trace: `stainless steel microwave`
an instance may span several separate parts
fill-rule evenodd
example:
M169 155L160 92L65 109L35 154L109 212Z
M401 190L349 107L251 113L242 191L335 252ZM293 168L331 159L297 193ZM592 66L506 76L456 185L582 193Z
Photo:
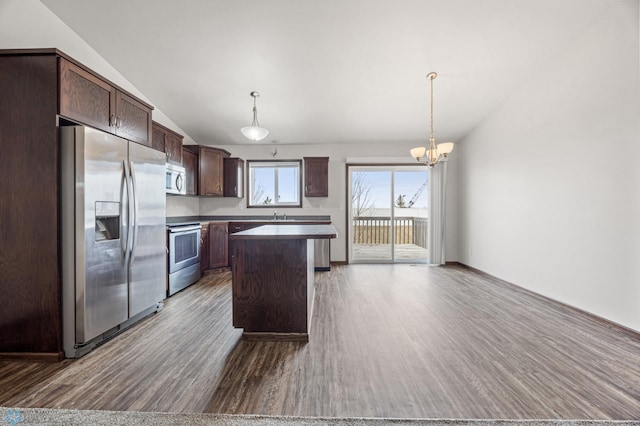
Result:
M179 165L167 164L166 167L166 193L171 194L186 195L186 183L185 168Z

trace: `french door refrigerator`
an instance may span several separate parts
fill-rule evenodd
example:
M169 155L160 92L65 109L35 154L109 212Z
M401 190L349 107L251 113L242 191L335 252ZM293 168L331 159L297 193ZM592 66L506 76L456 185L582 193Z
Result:
M107 133L83 126L60 126L62 221L62 253L63 346L67 359L82 356L99 343L160 308L166 292L166 238L165 157L163 153Z

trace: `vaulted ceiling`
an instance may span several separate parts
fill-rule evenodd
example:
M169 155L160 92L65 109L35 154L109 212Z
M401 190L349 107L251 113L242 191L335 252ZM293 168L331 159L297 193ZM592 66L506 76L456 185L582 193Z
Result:
M527 79L532 79L549 58L560 54L573 37L578 37L604 11L610 0L170 0L40 0L199 144L249 144L238 129L251 123L252 90L259 91L258 110L260 124L271 131L265 142L292 143L327 143L424 142L428 137L428 82L424 76L432 70L439 74L434 82L435 132L439 142L461 139Z

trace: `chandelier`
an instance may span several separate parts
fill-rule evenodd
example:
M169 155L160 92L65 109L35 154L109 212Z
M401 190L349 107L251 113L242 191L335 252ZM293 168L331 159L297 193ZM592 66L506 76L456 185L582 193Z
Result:
M253 113L253 120L251 126L247 126L242 128L241 129L242 134L247 138L253 141L259 141L263 139L268 135L269 131L259 125L257 114L256 99L261 95L257 92L253 91L249 94L254 98Z
M435 140L433 126L433 80L437 77L437 73L431 71L427 76L427 78L430 82L430 130L429 147L418 147L410 149L411 156L415 158L418 162L423 162L430 168L434 167L440 160L447 157L454 147L454 142L448 142L436 145Z

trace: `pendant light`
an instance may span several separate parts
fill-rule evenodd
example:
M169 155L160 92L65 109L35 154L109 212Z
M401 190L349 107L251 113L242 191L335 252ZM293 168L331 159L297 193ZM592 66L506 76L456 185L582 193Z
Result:
M249 94L254 98L253 113L253 120L251 126L247 126L242 128L241 129L242 134L247 138L253 141L259 141L265 138L269 134L268 130L260 126L258 121L257 114L256 99L261 95L257 92L253 91Z
M430 83L430 135L428 148L426 147L417 147L410 150L411 156L415 158L418 162L423 162L430 168L434 167L440 160L447 157L454 147L454 143L450 142L442 143L436 146L433 125L433 80L437 77L437 73L431 72L426 76Z

